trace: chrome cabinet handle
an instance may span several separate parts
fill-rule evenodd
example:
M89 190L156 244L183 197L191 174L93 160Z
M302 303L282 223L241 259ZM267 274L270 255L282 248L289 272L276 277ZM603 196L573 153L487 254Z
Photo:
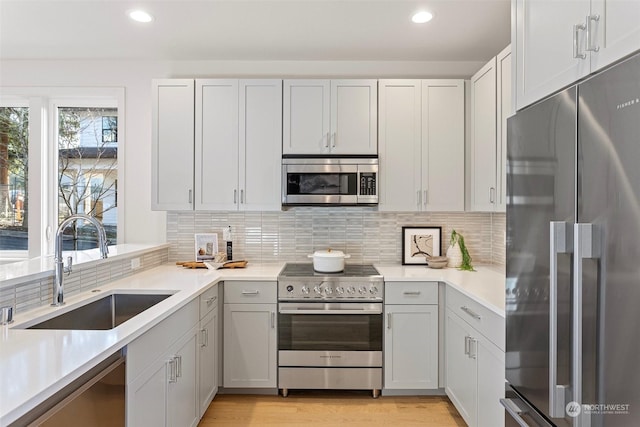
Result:
M470 353L470 336L465 336L465 341L464 345L465 351L464 349L464 354L468 356Z
M600 18L600 14L588 15L586 19L587 44L586 51L599 52L599 45L593 45L593 26L594 26L593 22L599 22Z
M275 312L271 312L271 329L274 329L275 327Z
M202 348L207 347L208 343L208 333L207 329L201 329L200 334L201 332L201 346Z
M557 258L558 254L567 253L571 253L573 244L572 229L566 222L556 221L550 222L550 271L549 302L550 306L549 313L549 400L550 416L554 418L560 418L564 417L566 404L566 393L569 385L558 385L557 380L558 336L557 332L558 318L558 273Z
M586 28L584 24L574 24L573 29L573 57L577 59L586 59L586 54L580 52L579 43L579 32L585 30Z
M330 139L330 134L331 133L327 132L326 137L325 148L328 148L329 147Z
M469 357L473 359L477 359L477 343L478 343L477 339L470 337L469 338Z
M240 293L242 293L242 295L258 295L259 293L259 291L257 290L244 290Z
M173 383L177 382L176 358L172 358L168 360L169 368L169 383Z
M217 297L218 296L212 296L214 297L207 298L205 301L208 307L209 306L215 301L216 301Z
M500 403L505 409L508 414L517 422L520 427L532 427L526 423L524 419L520 415L524 413L511 399L499 398Z
M191 203L192 203L192 189L189 189L188 194L188 202Z
M489 200L490 198L490 203L494 203L495 201L495 189L494 187L490 187L490 195Z
M241 204L244 203L244 191L242 188L240 191L240 202Z
M460 309L472 317L477 320L481 320L481 316L466 306L461 306Z
M403 295L420 295L421 293L421 291L405 291L404 290Z
M336 133L335 131L332 135L332 148L335 148L336 146Z
M234 190L233 203L236 204L237 202L237 191L235 188Z
M392 313L390 312L388 313L387 314L387 329L391 329L391 323Z
M179 355L175 357L177 361L176 366L176 378L178 378L182 377L182 357L183 356Z
M428 190L424 190L423 203L425 207L427 206L428 202Z

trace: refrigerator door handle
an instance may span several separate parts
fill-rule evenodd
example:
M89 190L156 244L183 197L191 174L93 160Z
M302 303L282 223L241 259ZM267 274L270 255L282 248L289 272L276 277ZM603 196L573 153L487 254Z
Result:
M573 230L568 223L560 221L552 221L550 224L550 289L549 330L549 415L553 418L563 418L565 415L565 410L567 399L568 385L559 385L557 380L558 374L558 276L557 254L573 253Z
M499 401L509 415L517 422L519 426L524 427L531 427L521 416L521 414L526 413L511 399L501 398Z
M599 234L594 224L584 223L576 223L574 226L574 258L573 269L574 284L572 301L573 323L572 357L573 361L572 385L573 387L573 401L582 406L582 369L583 365L582 350L582 326L583 272L583 259L599 259L599 253L600 243ZM582 414L576 417L574 427L585 427L589 425L589 421L582 418L589 416Z

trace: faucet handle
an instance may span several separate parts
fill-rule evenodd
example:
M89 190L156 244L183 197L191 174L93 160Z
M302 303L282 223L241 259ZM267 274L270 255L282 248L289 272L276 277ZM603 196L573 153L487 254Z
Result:
M64 272L68 275L72 272L72 268L73 260L72 256L68 256L67 259L67 267L64 268Z
M0 325L5 325L13 323L13 307L11 306L0 307Z

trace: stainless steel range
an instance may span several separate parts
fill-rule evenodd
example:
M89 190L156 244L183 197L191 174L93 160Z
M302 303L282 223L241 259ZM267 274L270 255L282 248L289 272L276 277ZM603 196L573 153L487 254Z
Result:
M383 278L372 265L347 264L341 273L318 273L313 270L313 264L286 264L278 279L278 336L279 372L278 386L286 397L289 389L339 389L372 390L373 397L377 397L382 387L383 303Z

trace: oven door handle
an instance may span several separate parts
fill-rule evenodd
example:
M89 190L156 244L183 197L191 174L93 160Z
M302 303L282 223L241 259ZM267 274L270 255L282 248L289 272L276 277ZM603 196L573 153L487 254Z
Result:
M303 309L280 309L278 314L320 314L324 315L335 314L382 314L382 310L378 309L324 309L320 308L316 309L305 308Z

